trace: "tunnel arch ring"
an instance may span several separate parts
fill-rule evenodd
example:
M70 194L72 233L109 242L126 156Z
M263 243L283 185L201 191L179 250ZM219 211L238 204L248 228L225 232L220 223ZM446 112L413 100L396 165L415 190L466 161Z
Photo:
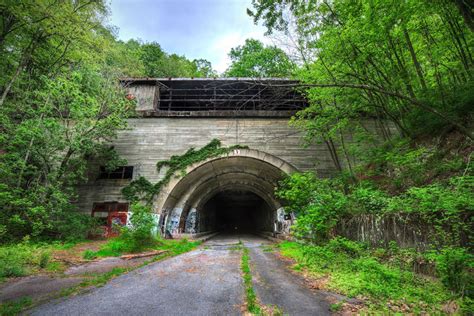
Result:
M192 209L197 209L201 207L216 194L225 189L239 188L244 189L257 195L276 211L281 205L274 195L274 189L277 183L283 176L296 172L297 168L280 158L262 151L251 149L238 149L224 155L212 158L193 164L186 169L186 175L180 178L174 177L170 182L160 193L155 202L155 210L167 217L163 224L168 228L170 221L182 228L187 214Z

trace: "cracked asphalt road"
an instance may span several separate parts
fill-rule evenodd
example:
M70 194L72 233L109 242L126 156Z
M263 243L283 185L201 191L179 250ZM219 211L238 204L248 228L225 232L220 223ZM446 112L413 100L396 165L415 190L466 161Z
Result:
M319 294L307 289L299 278L288 271L283 263L278 263L279 259L271 253L264 252L262 245L269 244L266 240L255 236L219 235L205 243L199 249L165 260L150 264L114 279L101 288L97 288L83 294L50 302L27 312L26 314L39 315L242 315L244 310L244 289L240 270L241 252L237 248L239 240L250 249L252 272L257 295L263 304L278 305L286 315L322 315L329 314L328 304Z

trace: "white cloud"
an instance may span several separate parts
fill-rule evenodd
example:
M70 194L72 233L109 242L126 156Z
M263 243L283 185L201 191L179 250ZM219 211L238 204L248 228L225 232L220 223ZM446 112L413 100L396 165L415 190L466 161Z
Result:
M140 38L146 41L157 41L166 52L184 55L189 59L203 58L209 60L217 71L221 73L227 69L230 63L228 56L231 48L244 44L246 39L251 38L260 40L266 44L271 44L271 40L264 36L265 28L259 25L254 25L252 18L246 14L246 8L251 6L251 0L159 0L113 0L111 5L112 13L111 22L120 28L119 37L124 40L132 38Z
M231 49L244 44L246 39L253 38L261 41L267 45L272 44L270 38L264 36L264 32L256 30L255 31L245 32L230 32L226 34L219 35L212 43L209 48L211 48L208 53L208 57L213 64L214 69L215 69L220 73L224 72L230 65L230 59L228 55Z

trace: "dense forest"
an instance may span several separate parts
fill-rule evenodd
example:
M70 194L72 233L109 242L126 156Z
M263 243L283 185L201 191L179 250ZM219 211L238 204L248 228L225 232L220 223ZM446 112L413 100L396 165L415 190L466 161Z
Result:
M248 15L266 27L268 35L284 45L272 46L251 38L229 52L231 64L223 74L218 74L207 59L190 60L183 56L166 53L157 42L119 41L114 28L106 23L109 11L105 1L1 0L0 9L0 242L9 245L33 241L78 240L84 238L94 225L91 217L77 213L74 207L76 185L84 181L88 162L97 160L111 170L124 163L108 144L120 130L127 128L127 118L134 116L134 103L125 98L118 79L125 77L285 77L299 80L293 86L306 96L309 106L292 117L289 123L304 134L305 144L321 143L328 147L337 174L332 179L323 179L312 173L296 173L282 181L276 193L296 216L292 236L300 242L282 244L282 251L316 274L332 275L330 287L350 295L404 302L390 312L454 312L442 308L447 301L456 302L455 312L469 314L474 308L472 237L474 202L474 176L472 166L474 90L474 5L462 0L355 1L347 0L253 0ZM131 237L134 241L146 239L149 229L144 207L136 205L137 223L145 222L144 228ZM383 134L378 138L368 132L365 121L374 118ZM439 277L440 284L417 278L419 274ZM0 259L11 263L11 252L0 252ZM368 232L363 237L352 232L363 226ZM0 270L2 277L15 275L15 270ZM403 234L418 236L408 243Z
M298 87L310 99L310 106L294 115L290 123L304 132L307 143L318 142L326 144L339 175L331 179L320 179L312 173L295 174L282 182L276 194L288 202L287 209L298 214L293 233L307 244L287 244L287 254L318 274L332 275L331 285L353 295L369 295L377 302L382 297L404 300L406 304L390 309L397 312L424 311L419 300L436 305L441 301L438 290L431 288L421 295L419 281L407 280L406 271L434 275L430 268L434 267L444 286L460 297L461 311L472 312L473 279L472 230L474 179L472 169L474 89L473 72L473 7L465 1L288 1L253 1L254 7L248 11L256 22L262 21L270 33L289 45L296 66L291 74L302 82ZM364 118L377 118L384 139L372 137L364 124Z
M126 118L134 114L132 102L125 100L117 79L124 77L203 77L215 75L209 62L203 59L190 61L184 57L164 52L158 43L145 43L135 40L124 42L117 40L114 29L104 23L109 13L104 1L36 1L7 1L0 4L1 95L0 104L1 135L0 140L1 155L0 238L5 241L21 238L27 235L60 238L83 236L90 224L90 218L75 214L70 202L74 199L74 186L83 179L87 161L98 159L112 168L121 160L109 150L106 142L114 137L117 131L126 127Z

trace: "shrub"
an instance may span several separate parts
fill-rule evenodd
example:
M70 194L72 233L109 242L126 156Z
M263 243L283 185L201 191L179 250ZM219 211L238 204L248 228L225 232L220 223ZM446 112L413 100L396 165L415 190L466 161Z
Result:
M73 242L86 239L88 235L92 232L97 229L98 225L98 219L90 216L90 214L85 214L81 213L76 210L73 210L68 212L62 213L60 219L55 224L57 230L58 236L61 240L65 240L69 242Z
M433 237L438 244L443 245L459 245L461 239L473 233L471 231L472 219L467 215L474 210L474 199L472 199L472 193L474 189L474 176L463 176L461 177L454 177L446 184L437 183L421 187L412 187L403 194L390 199L387 208L387 212L399 212L416 213L420 214L422 219L427 225L431 225L434 229Z
M383 191L369 187L356 187L351 193L350 198L351 206L351 210L355 213L379 213L385 210L389 199Z
M89 250L86 250L83 254L83 258L87 260L91 260L97 257L96 252L93 251L88 249Z
M0 248L0 277L14 277L23 276L28 273L27 264L32 264L33 265L36 258L34 252L34 248L27 242L22 243L10 245L6 245Z
M290 176L281 182L275 194L280 198L284 199L288 204L286 210L296 212L297 218L296 224L294 227L294 233L296 237L304 239L309 239L313 242L321 242L328 239L331 231L336 224L340 216L345 213L347 206L347 198L336 182L328 179L317 179L313 173L295 173Z
M328 242L328 243L326 247L332 251L335 252L342 252L350 256L351 257L355 258L360 256L364 250L365 247L361 243L349 240L345 238L341 237L337 237L332 239Z
M298 265L304 266L312 275L324 277L328 281L326 289L333 290L351 297L360 297L367 298L371 304L385 309L388 300L391 304L407 304L425 309L427 305L432 304L428 310L439 311L440 305L451 297L438 281L417 276L413 273L380 261L370 255L370 251L364 244L355 242L342 238L336 238L323 245L311 245L292 242L284 242L279 245L283 255L294 259Z
M474 278L472 274L472 270L474 267L474 256L465 249L461 248L453 248L449 247L441 250L439 254L433 256L435 260L437 272L441 280L446 287L456 293L461 294L466 294L471 297L473 297L474 287Z
M131 225L123 228L119 240L124 242L128 245L116 245L121 247L125 246L130 248L128 250L132 252L141 250L146 247L152 245L156 241L152 233L155 223L150 207L136 203L131 206L131 212L130 221Z
M43 251L40 253L39 260L39 267L43 269L46 268L50 260L51 255L49 251Z

